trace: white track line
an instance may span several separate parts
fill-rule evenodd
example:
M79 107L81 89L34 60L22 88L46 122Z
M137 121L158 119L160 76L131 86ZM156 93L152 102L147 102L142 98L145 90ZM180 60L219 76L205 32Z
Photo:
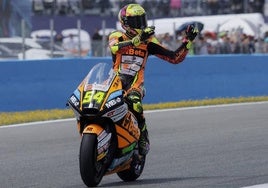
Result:
M268 104L268 101L263 101L259 102L254 102L238 103L226 104L212 105L202 106L190 107L174 108L167 109L151 110L145 111L145 113L155 113L159 112L174 111L181 111L197 109L215 108L222 107L240 106L248 105L263 104Z
M255 185L244 187L240 187L243 188L268 188L268 184L260 184L259 185Z

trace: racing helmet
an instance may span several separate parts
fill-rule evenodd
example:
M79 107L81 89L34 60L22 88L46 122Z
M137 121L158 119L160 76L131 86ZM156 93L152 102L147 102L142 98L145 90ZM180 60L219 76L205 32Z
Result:
M119 11L118 18L122 26L122 28L131 34L135 35L141 33L143 29L147 27L147 20L146 13L144 9L141 5L137 4L129 4L125 6Z

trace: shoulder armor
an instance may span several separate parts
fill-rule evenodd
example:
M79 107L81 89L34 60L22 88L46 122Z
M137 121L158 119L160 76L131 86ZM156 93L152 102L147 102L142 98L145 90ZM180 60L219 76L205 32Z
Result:
M123 36L123 33L120 31L114 31L110 33L109 38L115 38L113 37L119 38Z

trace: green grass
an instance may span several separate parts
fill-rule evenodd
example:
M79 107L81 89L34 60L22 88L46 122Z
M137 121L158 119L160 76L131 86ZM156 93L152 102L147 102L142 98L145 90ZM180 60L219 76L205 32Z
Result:
M74 116L73 112L69 109L55 109L51 110L38 110L34 111L12 112L6 112L0 113L0 126L2 125L6 125L22 123L51 120L71 118L75 117ZM184 107L203 106L208 105L227 104L236 103L251 102L268 101L268 96L261 96L259 97L250 97L228 98L219 98L213 99L195 100L181 101L177 102L173 102L154 104L144 104L144 110L153 110L157 109L176 108Z

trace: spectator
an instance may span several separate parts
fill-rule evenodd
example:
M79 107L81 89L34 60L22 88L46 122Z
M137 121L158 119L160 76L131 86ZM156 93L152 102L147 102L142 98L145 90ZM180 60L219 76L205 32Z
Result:
M42 14L44 10L43 1L41 0L33 0L32 3L32 9L34 12L34 13L38 14Z
M173 38L169 33L165 33L161 41L161 43L163 46L164 47L170 49L175 50L177 46L177 44L174 44L174 42Z
M103 53L103 42L102 40L105 35L101 35L99 31L101 31L97 28L96 27L94 34L92 36L92 55L95 56L101 56L105 55Z
M181 0L170 0L170 12L171 16L176 17L180 15L181 4Z
M69 0L57 0L57 5L59 8L63 7L67 9L69 6Z
M213 15L217 14L218 8L218 2L219 4L218 0L207 0L208 10L208 14Z
M155 17L156 14L159 17L165 17L170 16L170 0L158 0L156 8L153 9L153 11L154 11L152 16Z
M105 14L107 9L111 8L110 7L110 3L109 0L100 0L99 2L100 8L100 12L101 14Z
M251 54L255 53L256 49L255 48L255 41L253 36L248 36L249 40L249 53Z
M220 33L219 44L218 53L223 54L227 54L231 53L230 39L227 34L226 32L222 32L224 33Z
M231 9L234 14L243 13L244 8L243 5L243 1L239 0L233 0L233 2L231 8Z
M150 7L151 5L149 1L150 0L144 0L142 4L142 6L143 6L146 11L147 9L147 13L148 17L154 17L152 15L152 11Z
M54 14L55 12L56 5L56 1L52 0L43 0L43 2L44 8L47 14Z
M63 36L62 34L56 34L54 38L54 41L56 45L61 46L62 46Z
M99 29L97 28L96 27L95 31L92 36L92 40L101 40L102 38L102 37L99 33Z
M80 0L69 0L69 13L72 14L79 14L80 12L80 7L81 9L80 4Z
M195 54L198 55L207 55L208 53L208 47L209 45L205 37L203 36L199 36L199 41L198 39L195 43L195 47L194 45L195 49Z
M10 1L0 1L0 37L9 37L10 33L9 23L10 23L11 18L10 18L11 16L12 8L10 4Z
M251 4L253 12L258 12L263 13L264 1L265 0L250 0L249 4L250 3Z
M92 9L97 7L94 7L95 5L95 0L81 0L81 4L83 9Z
M207 44L207 48L208 54L215 54L217 53L218 43L217 38L217 34L214 32L205 31L203 35L205 39Z
M230 38L230 42L231 52L232 54L236 54L240 53L241 49L240 51L241 46L240 48L240 43L236 38L232 38L231 40Z
M250 53L249 46L249 39L247 35L243 34L242 36L241 43L242 44L241 49L241 53L245 54L249 54Z
M255 49L255 53L265 53L265 48L264 39L262 38L257 38L259 39L255 39L254 42Z
M63 44L63 48L71 54L76 55L78 52L78 45L76 41L75 42L73 34L71 34L66 38L64 38L63 42L62 46Z
M245 34L243 34L242 37L242 47L241 51L242 49L241 53L248 54L250 54L255 53L255 49L254 38L252 36L248 36Z

